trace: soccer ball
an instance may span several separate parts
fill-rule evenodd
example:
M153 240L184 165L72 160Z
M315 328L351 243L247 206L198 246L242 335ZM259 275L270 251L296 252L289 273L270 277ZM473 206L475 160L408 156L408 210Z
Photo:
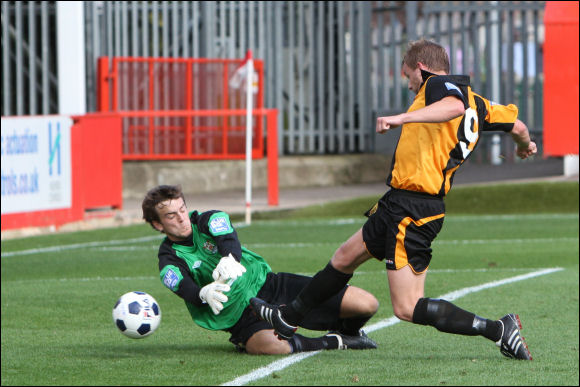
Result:
M117 301L112 312L113 321L120 332L128 337L136 339L147 337L153 333L159 326L161 319L161 311L157 302L152 296L144 292L134 291L122 295Z

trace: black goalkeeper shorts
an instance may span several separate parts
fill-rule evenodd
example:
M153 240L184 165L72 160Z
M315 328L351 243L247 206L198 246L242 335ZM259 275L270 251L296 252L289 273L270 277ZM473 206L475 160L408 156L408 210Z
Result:
M310 281L312 277L288 273L276 273L270 272L267 276L266 281L256 296L267 302L278 305L287 304L294 300L301 291ZM307 329L325 331L338 329L338 323L341 303L345 292L348 286L347 284L340 292L316 308L310 311L305 317L300 326ZM236 324L227 330L231 334L230 341L239 348L244 348L247 341L252 335L261 330L273 329L271 325L254 314L252 309L249 305L244 311L241 317Z
M415 273L422 273L428 268L432 255L431 244L442 228L445 212L445 206L442 198L425 194L402 190L391 189L381 198L375 206L366 213L368 218L362 229L363 238L367 250L375 258L386 261L386 269L391 270L397 270L405 266L409 265Z

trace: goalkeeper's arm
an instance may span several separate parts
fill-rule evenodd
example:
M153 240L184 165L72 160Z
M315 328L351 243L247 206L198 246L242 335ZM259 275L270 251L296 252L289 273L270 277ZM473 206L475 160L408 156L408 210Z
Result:
M175 293L189 303L197 307L209 306L217 316L223 308L223 303L228 301L228 297L222 293L230 290L230 286L222 282L213 282L201 288L189 276L185 276L181 282L179 288Z
M181 282L178 289L174 292L183 299L197 307L202 307L204 304L200 298L200 286L195 283L191 277L185 276Z
M199 231L211 235L215 242L219 253L223 258L231 254L237 262L241 262L242 254L242 248L236 231L230 221L228 216L225 212L216 210L212 210L202 213L198 222ZM219 224L221 228L217 229L211 227L212 221L212 217L216 217L220 220Z
M241 244L238 238L236 231L235 230L228 234L218 236L214 236L214 239L218 248L219 253L224 257L231 254L237 262L241 262L242 252Z

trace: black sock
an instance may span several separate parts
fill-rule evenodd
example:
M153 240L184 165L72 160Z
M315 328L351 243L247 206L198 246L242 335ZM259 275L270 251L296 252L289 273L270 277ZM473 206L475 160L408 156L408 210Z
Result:
M440 331L449 333L474 336L479 335L483 336L493 341L497 341L501 335L501 327L500 322L479 317L472 313L464 310L445 300L425 298L421 298L417 303L415 307L412 319L414 323L433 326Z
M338 331L343 334L351 336L358 336L360 330L372 316L366 316L364 317L357 317L342 319L339 320L338 327Z
M327 349L338 349L338 339L333 336L324 336L316 338L312 338L303 336L299 334L294 334L289 341L293 354L294 353L312 351Z
M325 268L317 273L294 300L289 305L280 308L284 319L290 324L294 325L298 325L309 311L313 308L319 305L340 291L348 282L352 278L352 274L347 274L337 270L329 262Z

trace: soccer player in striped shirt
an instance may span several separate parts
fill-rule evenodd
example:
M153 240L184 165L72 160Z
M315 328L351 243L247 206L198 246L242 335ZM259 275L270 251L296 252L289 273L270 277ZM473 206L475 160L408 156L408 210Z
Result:
M424 297L424 285L432 253L431 244L441 229L445 213L444 198L451 188L454 174L476 147L483 131L502 131L510 134L516 145L516 153L522 160L537 153L536 144L531 140L526 125L517 118L518 110L515 105L500 105L480 96L471 89L468 76L449 75L449 58L444 48L435 43L423 39L410 43L403 60L402 70L408 81L408 88L417 95L407 112L397 115L377 118L376 131L380 133L402 126L400 137L386 182L390 189L367 214L368 218L365 224L337 249L327 266L316 274L306 288L288 305L276 305L257 298L251 299L251 304L261 316L271 322L281 338L290 339L307 312L342 288L361 264L372 258L386 262L390 294L394 312L399 319L417 324L433 326L441 332L484 337L496 343L503 355L513 358L531 360L531 355L520 333L521 325L518 314L509 314L497 320L480 317L445 300Z

